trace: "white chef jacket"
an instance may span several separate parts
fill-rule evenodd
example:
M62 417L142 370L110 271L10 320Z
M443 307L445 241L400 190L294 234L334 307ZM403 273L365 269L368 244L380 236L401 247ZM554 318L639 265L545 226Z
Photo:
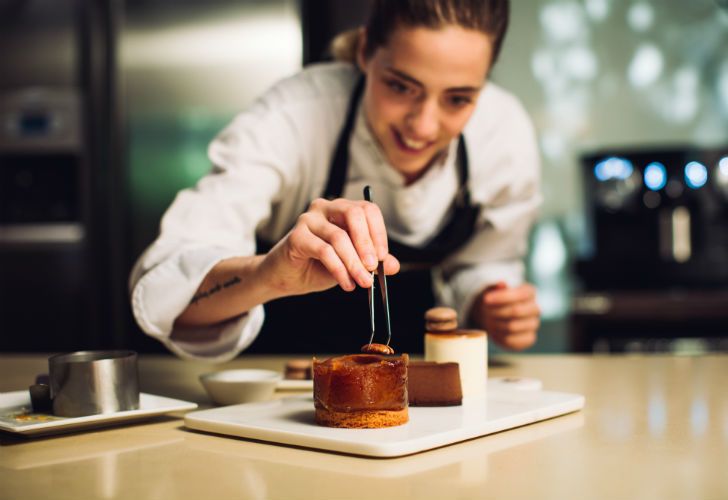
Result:
M206 274L222 259L256 254L256 233L263 239L274 243L283 237L312 201L323 194L333 153L359 71L347 62L312 65L298 74L278 83L234 119L212 142L207 152L214 168L193 187L180 192L162 219L160 235L139 258L130 277L131 300L134 317L142 329L181 357L220 362L233 358L254 340L264 322L264 305L255 306L246 314L217 325L174 331L174 320L185 310ZM463 323L476 295L486 286L502 280L514 286L522 282L528 233L540 202L540 163L533 126L516 98L489 81L481 93L475 109L463 132L468 150L471 202L482 206L472 239L432 271L438 303L456 308ZM418 180L407 187L402 176L390 166L366 123L360 104L350 143L350 162L343 198L360 199L364 185L371 185L391 238L412 246L425 245L446 223L458 185L456 138L441 159Z

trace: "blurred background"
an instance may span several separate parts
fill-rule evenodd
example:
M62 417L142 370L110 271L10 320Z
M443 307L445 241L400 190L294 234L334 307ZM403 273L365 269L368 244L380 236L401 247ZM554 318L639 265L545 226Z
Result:
M329 58L326 45L336 33L363 23L368 1L298 0L0 0L0 351L51 351L124 347L162 353L162 345L144 336L134 323L128 306L127 277L133 262L157 234L160 217L179 189L190 186L209 170L206 145L233 116L278 79L293 74L304 65ZM492 80L517 94L534 120L543 156L545 204L532 235L527 273L537 286L544 319L538 342L529 352L669 352L691 354L728 349L728 2L721 0L538 0L512 2L512 22Z

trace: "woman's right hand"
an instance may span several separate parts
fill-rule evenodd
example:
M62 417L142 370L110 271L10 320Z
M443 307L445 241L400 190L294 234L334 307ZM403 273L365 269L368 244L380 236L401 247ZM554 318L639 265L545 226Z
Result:
M396 258L389 254L385 225L380 209L372 202L341 199L332 200L318 199L312 202L307 211L300 216L292 229L265 257L258 270L263 278L282 296L303 294L328 289L338 284L344 291L353 291L357 285L366 288L372 285L371 272L376 270L378 261L384 261L385 275L398 273L400 266Z

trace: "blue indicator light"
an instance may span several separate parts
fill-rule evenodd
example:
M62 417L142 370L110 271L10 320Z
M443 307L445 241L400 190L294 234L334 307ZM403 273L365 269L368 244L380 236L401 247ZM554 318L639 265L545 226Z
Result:
M657 191L663 188L666 184L667 178L667 174L665 166L658 162L652 162L644 169L644 180L645 184L650 190Z
M708 175L707 168L702 164L695 161L690 161L685 167L685 182L690 188L697 189L705 185Z
M634 169L632 163L624 158L610 157L601 161L595 166L594 171L595 177L600 181L607 181L613 179L624 180L630 177Z

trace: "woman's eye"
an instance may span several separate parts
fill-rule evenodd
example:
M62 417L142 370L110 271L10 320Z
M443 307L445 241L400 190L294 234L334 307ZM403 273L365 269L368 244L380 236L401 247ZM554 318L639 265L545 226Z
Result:
M386 82L388 87L393 91L398 94L406 94L409 90L407 86L395 80L390 80Z
M472 103L472 98L467 96L463 96L453 95L448 98L449 104L454 107L461 107L466 106Z

